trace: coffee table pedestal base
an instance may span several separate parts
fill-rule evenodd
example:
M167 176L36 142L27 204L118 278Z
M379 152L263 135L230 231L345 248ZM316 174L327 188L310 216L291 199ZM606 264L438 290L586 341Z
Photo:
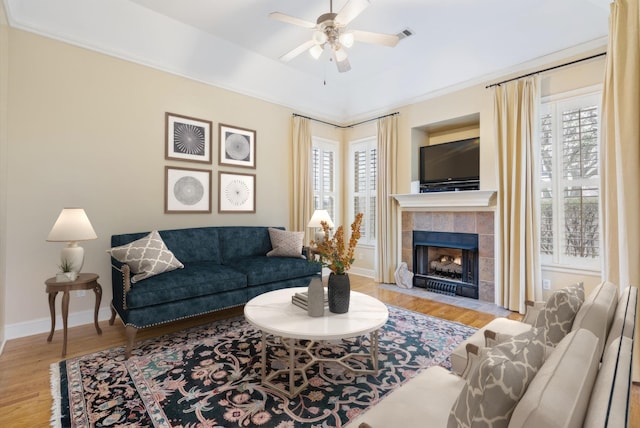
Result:
M288 368L275 370L267 374L267 349L269 345L267 339L268 333L262 331L261 370L261 381L262 385L269 387L283 394L289 398L294 398L309 384L306 372L309 367L318 364L320 370L323 370L323 363L330 363L337 364L356 374L378 374L379 370L378 363L378 330L370 331L370 340L369 353L347 353L337 358L319 357L312 352L316 345L323 342L307 341L306 345L299 344L297 339L285 338L279 339L288 352ZM353 359L361 363L363 358L371 362L371 370L353 366ZM300 359L299 354L309 359L301 365L295 363ZM274 382L275 378L287 376L288 382ZM299 373L300 382L296 387L296 373Z

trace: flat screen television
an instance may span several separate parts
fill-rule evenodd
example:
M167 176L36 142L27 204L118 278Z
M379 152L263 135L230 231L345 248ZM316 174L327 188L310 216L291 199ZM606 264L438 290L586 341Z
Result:
M420 147L420 181L421 187L431 187L441 185L445 186L444 190L449 190L446 186L452 186L469 184L474 188L478 188L479 178L479 138L472 138L463 140Z

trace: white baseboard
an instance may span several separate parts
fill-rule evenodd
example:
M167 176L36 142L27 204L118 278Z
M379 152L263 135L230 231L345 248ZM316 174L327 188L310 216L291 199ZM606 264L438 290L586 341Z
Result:
M355 267L351 267L349 271L349 272L357 275L366 277L374 279L373 278L375 277L375 273L374 270Z
M47 332L51 330L51 317L42 318L18 323L10 324L5 326L5 341ZM87 310L79 312L69 313L68 318L68 328L87 324L92 324L94 320L94 310ZM98 314L98 320L101 321L109 320L111 315L111 311L109 307L101 307ZM61 314L56 316L56 331L61 330L63 327Z

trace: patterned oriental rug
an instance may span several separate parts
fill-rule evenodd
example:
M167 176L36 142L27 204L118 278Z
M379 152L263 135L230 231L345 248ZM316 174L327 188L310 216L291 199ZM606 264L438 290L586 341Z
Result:
M310 385L293 399L260 384L261 333L246 322L242 316L224 320L139 343L128 361L124 359L124 348L120 347L62 361L51 366L52 392L54 399L52 425L63 427L182 427L186 428L215 427L322 428L343 426L426 367L440 365L449 368L449 355L458 344L476 330L464 325L390 306L389 320L379 333L379 349L380 369L377 375L356 375L336 364L327 363L320 369L317 364L306 370ZM325 343L318 351L324 356L368 349L369 340L368 336L355 339ZM268 355L271 370L286 367L286 353L284 348L270 348Z

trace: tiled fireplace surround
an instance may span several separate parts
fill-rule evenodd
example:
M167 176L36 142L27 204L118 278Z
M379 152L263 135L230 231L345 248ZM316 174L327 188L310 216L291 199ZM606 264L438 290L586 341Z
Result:
M406 262L412 272L413 256L413 249L412 234L413 230L447 232L470 233L478 234L479 278L479 300L494 303L495 277L495 252L494 211L448 211L438 210L431 211L426 207L419 211L413 210L402 210L402 261Z

